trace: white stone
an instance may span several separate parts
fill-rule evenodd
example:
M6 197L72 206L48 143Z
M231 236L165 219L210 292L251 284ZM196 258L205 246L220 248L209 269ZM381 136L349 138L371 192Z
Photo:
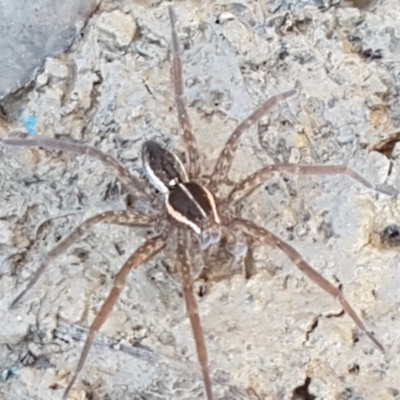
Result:
M0 244L11 245L12 243L12 235L13 235L9 222L8 222L5 220L0 220Z
M125 14L118 10L116 10L109 13L104 13L100 16L98 24L99 34L99 40L112 49L122 48L128 46L134 37L137 27L135 22L129 14Z

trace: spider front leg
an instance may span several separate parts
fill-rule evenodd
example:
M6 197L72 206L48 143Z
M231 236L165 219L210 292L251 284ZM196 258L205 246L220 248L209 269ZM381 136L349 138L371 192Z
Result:
M367 328L355 311L345 298L340 290L327 280L308 263L304 259L298 251L268 230L257 225L250 221L241 219L234 219L231 224L232 227L237 227L243 229L245 233L258 241L262 241L272 246L277 247L282 250L295 265L301 271L326 292L339 301L344 310L351 318L355 323L370 339L382 352L386 352L383 346Z
M35 284L43 274L50 263L57 257L68 249L73 243L86 234L89 229L94 225L101 222L105 222L112 224L142 227L150 226L155 219L155 217L145 216L132 211L108 211L94 216L86 220L82 223L67 236L63 239L51 250L50 250L29 282L24 290L14 299L10 305L10 309L14 307L28 292Z
M210 186L211 190L215 191L225 180L233 160L234 155L237 149L241 135L250 127L255 124L274 107L281 101L286 99L292 96L296 93L296 89L290 90L274 96L270 98L237 126L229 138L220 154L218 158L211 177Z
M184 98L184 89L182 69L182 62L180 54L178 38L176 28L176 16L173 8L170 6L168 7L171 24L172 48L172 57L173 55L172 70L175 97L175 101L177 110L178 120L182 130L183 138L186 151L189 178L197 177L200 175L199 154L197 148L197 143L193 131L189 116L186 109Z
M150 259L165 247L165 238L159 237L147 240L136 252L132 254L124 265L115 277L113 287L110 293L90 327L88 335L77 366L73 376L64 392L63 399L66 399L69 392L73 386L78 375L82 369L96 335L99 330L104 323L111 312L121 293L126 284L127 277L132 270L133 269L138 267Z
M116 159L94 147L60 140L51 138L41 138L36 138L29 139L7 138L2 140L3 143L10 146L29 147L39 147L48 150L54 150L82 155L87 155L99 160L112 169L113 169L117 176L126 187L129 192L136 198L137 197L147 200L151 200L151 198L140 181L130 173L128 169Z
M194 293L194 288L193 277L188 254L188 243L187 232L180 230L178 234L177 259L178 267L181 277L183 290L187 311L190 321L195 342L199 362L201 367L206 394L207 400L213 400L212 386L208 364L208 359L207 350L202 327L199 315L197 302Z
M287 164L273 164L265 167L252 174L241 182L237 184L227 197L228 204L232 205L242 200L249 195L271 176L272 172L282 172L303 175L348 175L366 187L381 193L391 196L397 195L395 189L377 187L368 181L351 169L346 166L340 165L309 165Z

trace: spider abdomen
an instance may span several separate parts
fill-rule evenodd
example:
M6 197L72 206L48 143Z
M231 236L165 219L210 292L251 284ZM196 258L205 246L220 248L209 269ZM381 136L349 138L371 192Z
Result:
M147 141L143 144L142 151L142 159L144 168L147 176L150 181L161 193L166 194L180 183L187 182L188 178L184 167L180 159L173 153L161 146L157 142L151 141Z

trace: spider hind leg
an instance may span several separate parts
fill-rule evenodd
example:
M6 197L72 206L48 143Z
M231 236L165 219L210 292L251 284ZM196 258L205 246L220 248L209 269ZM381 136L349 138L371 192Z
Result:
M182 132L182 136L186 150L189 178L198 177L200 174L199 153L197 149L197 143L186 107L184 99L184 88L182 68L182 62L180 54L179 43L176 28L176 16L173 7L169 6L168 8L171 24L172 48L172 68L173 82L175 94L175 100L177 111L178 121Z

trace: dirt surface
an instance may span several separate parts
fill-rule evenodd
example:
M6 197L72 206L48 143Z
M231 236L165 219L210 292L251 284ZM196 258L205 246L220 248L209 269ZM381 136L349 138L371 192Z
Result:
M315 268L336 285L342 285L344 294L388 350L383 355L341 311L341 306L301 274L280 251L262 246L255 250L255 268L249 280L240 275L207 285L207 292L198 298L202 322L205 330L216 399L400 399L400 278L398 249L379 245L379 234L387 225L399 223L399 200L368 189L348 177L303 177L276 175L242 204L241 215L269 228L295 247ZM299 82L298 94L279 105L272 113L244 136L229 177L235 182L267 163L348 164L375 185L389 185L400 190L399 174L400 84L400 6L396 0L346 3L331 7L324 1L276 1L266 2L177 2L178 32L183 54L187 104L202 154L203 172L209 174L222 146L236 125L269 96L292 88ZM1 399L59 399L77 363L87 329L111 289L113 276L132 252L147 238L147 231L101 224L55 261L25 300L12 311L7 306L26 284L44 254L84 219L102 211L126 207L126 191L103 165L89 157L0 146L0 365L2 376L0 395ZM14 130L25 130L18 117L20 110L37 119L34 134L46 137L63 137L93 145L121 159L136 175L141 176L140 151L142 142L151 138L181 152L170 71L170 27L166 3L143 1L103 2L67 55L49 60L32 87L4 101L0 137L6 137ZM100 332L70 399L204 399L203 385L178 277L170 270L174 260L160 256L133 272L116 308Z

